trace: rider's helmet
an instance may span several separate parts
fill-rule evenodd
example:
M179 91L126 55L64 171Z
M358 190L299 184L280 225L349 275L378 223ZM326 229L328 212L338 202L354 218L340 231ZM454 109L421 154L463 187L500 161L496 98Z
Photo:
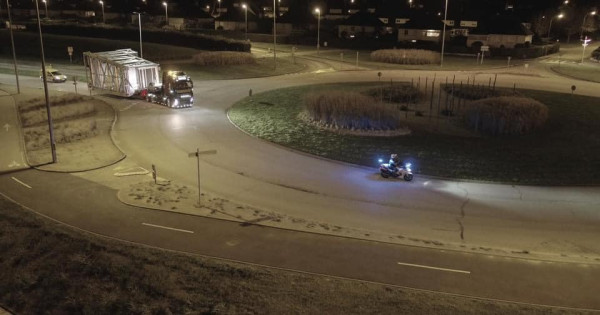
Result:
M399 159L397 154L391 154L391 158L390 158L393 162L397 164L399 163Z

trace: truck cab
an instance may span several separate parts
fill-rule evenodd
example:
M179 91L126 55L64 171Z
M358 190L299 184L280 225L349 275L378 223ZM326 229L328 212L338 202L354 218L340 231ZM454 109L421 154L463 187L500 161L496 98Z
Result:
M193 83L190 77L182 71L165 71L162 76L163 80L162 84L154 85L149 86L145 97L148 102L153 102L165 105L171 108L179 108L192 107L194 102L193 91Z

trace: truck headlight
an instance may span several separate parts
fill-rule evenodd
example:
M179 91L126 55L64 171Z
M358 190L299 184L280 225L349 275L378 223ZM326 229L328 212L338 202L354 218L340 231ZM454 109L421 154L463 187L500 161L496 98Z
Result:
M180 105L179 104L179 100L178 99L174 99L173 105L176 106Z

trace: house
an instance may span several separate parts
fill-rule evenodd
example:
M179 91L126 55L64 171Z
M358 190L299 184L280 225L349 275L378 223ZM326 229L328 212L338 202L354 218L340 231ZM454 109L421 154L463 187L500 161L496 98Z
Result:
M492 48L514 48L518 45L523 45L527 46L532 43L533 33L528 29L525 26L518 18L510 16L497 16L484 21L467 36L467 46L470 47L485 46L489 46Z
M247 28L248 32L255 32L258 28L258 19L255 8L254 10L252 6L245 8L241 5L236 2L232 7L228 9L226 13L223 14L215 19L215 29L220 29L225 30L246 32L246 20L247 22Z
M338 25L338 37L343 38L368 37L373 37L380 34L384 26L384 23L372 13L365 11L360 11L354 14L353 14Z
M437 16L429 15L420 15L411 17L405 24L398 25L398 41L417 41L440 42L441 40L444 22Z

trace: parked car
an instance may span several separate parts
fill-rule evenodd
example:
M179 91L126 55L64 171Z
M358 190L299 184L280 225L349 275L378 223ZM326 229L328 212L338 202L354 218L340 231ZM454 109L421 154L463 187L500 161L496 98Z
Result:
M53 65L50 65L46 67L46 78L47 82L56 82L61 83L66 81L67 80L67 76L63 74L56 69L51 66ZM41 71L40 69L40 79L43 79L42 69Z

